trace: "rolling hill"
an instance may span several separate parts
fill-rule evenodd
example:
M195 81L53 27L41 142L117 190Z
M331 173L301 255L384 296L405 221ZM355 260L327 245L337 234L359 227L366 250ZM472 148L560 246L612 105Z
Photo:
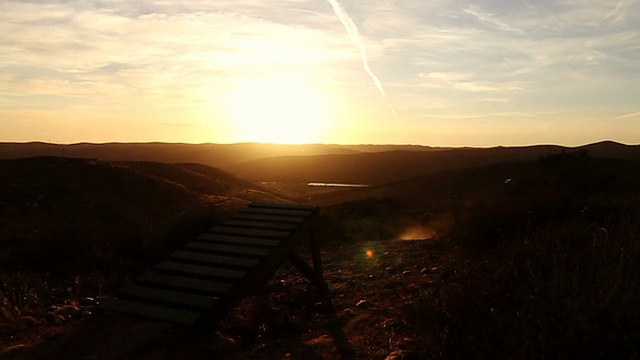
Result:
M113 258L115 252L128 253L142 263L151 260L161 252L207 229L215 219L251 200L284 201L281 197L256 184L237 179L224 171L198 164L169 164L146 162L106 162L97 160L53 157L35 157L22 159L0 161L0 268L29 269L40 268L49 272L54 268L79 271L83 264L90 268L103 259ZM73 259L75 253L93 253L93 260ZM106 261L104 266L118 266Z
M640 160L640 145L627 145L607 141L573 148L551 145L543 145L518 147L470 148L440 148L410 145L284 145L249 143L233 144L128 143L54 145L45 143L0 143L0 159L22 158L34 156L59 156L79 158L93 158L104 161L123 161L175 163L197 163L218 168L250 181L298 183L317 182L329 182L381 184L440 172L507 162L534 160L542 156L568 151L586 150L594 157Z
M231 168L231 171L240 177L257 181L300 183L314 182L347 183L378 185L416 177L448 171L485 166L493 164L535 160L541 157L560 153L564 151L587 151L590 156L631 160L640 160L640 146L631 146L610 142L605 142L575 148L547 145L520 147L499 147L483 149L465 148L434 151L394 151L337 155L327 155L266 158L243 163Z
M283 145L250 143L228 144L195 144L173 143L109 143L101 144L83 143L64 145L36 142L29 143L0 143L0 159L23 158L37 156L55 156L81 158L93 158L105 161L146 161L170 163L198 163L225 169L235 164L267 157L306 155L335 154L350 154L358 151L339 146L329 145Z

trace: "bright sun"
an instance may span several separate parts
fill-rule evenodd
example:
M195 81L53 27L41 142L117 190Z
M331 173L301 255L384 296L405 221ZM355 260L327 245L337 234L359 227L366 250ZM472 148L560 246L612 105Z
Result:
M230 92L227 101L229 116L238 137L244 141L272 143L298 144L316 142L320 140L319 134L327 125L325 106L322 94L316 90L302 79L291 75L272 75L264 77L238 80L236 88Z

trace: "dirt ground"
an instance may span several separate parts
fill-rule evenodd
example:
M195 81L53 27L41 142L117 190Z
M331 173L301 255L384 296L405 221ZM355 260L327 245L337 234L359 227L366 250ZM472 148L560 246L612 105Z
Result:
M455 270L455 257L445 240L365 242L323 248L322 252L324 275L329 287L329 299L320 295L313 286L290 265L285 264L259 294L247 298L229 314L219 326L196 330L134 318L99 310L89 317L60 326L35 326L15 334L0 336L0 359L246 359L412 359L437 356L438 350L431 335L420 330L428 319L420 315L420 309Z

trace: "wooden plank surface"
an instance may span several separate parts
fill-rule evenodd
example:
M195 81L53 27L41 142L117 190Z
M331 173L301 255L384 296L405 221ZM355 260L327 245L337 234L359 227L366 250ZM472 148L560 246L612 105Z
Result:
M175 289L186 290L194 293L217 296L222 295L231 288L232 284L222 282L207 280L189 278L181 276L168 275L151 272L149 272L140 276L135 279L136 283L143 284L151 284L157 287L167 289Z
M235 270L222 267L218 267L198 265L169 261L163 261L154 267L154 271L164 273L215 279L219 279L224 281L231 282L241 279L247 274L247 271L241 270Z
M194 294L153 288L132 284L128 284L116 292L122 297L149 301L154 303L169 304L169 306L183 308L191 309L195 311L203 311L209 309L218 301L218 297Z
M288 231L262 230L260 229L250 229L230 227L222 225L212 227L209 232L214 233L235 235L252 237L269 238L283 238L287 237L291 233Z
M253 202L247 206L250 207L264 208L281 209L303 210L308 211L314 211L318 209L318 207L314 205L295 204L281 203L271 203L257 202Z
M107 306L118 311L149 318L183 324L191 324L200 319L214 319L213 312L227 311L256 287L263 283L275 272L282 262L300 242L305 229L309 226L311 218L317 216L318 206L295 204L252 203L206 233L200 235L197 240L187 244L184 249L175 251L171 256L172 260L160 262L150 271L136 278L134 284L126 285L117 292L122 299L116 300L107 300ZM321 267L312 268L298 264L307 277L319 278L311 272L321 271Z
M201 313L197 312L172 308L164 306L128 300L118 299L108 299L102 299L101 306L123 313L152 319L187 325L192 324L201 317Z
M243 258L211 254L198 253L190 251L179 250L172 254L172 258L186 262L213 265L231 266L241 268L250 269L258 264L259 260L255 259Z
M277 246L282 241L278 240L261 238L253 238L237 236L219 234L205 233L196 238L201 241L222 242L232 244L254 246L270 248Z
M242 213L258 214L273 215L287 216L298 217L306 217L312 214L312 211L304 210L290 210L284 209L264 208L252 207L248 207L240 210L239 212Z
M284 223L299 224L305 221L306 217L304 216L291 216L273 215L269 215L249 213L237 213L230 216L230 219L244 220L263 221L268 221L273 222Z
M245 257L262 257L266 255L270 252L270 249L258 247L240 246L231 245L223 243L209 242L203 242L195 241L197 242L192 242L186 245L187 250L200 251L230 254Z
M243 228L258 229L264 229L275 230L290 231L296 229L298 225L296 224L282 223L267 221L244 220L242 219L230 219L221 224L224 226L227 226Z

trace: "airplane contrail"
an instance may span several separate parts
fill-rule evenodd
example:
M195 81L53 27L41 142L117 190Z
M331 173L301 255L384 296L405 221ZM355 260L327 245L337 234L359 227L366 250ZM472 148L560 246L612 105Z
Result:
M386 98L386 94L380 80L371 69L369 65L364 45L360 37L359 32L357 27L344 8L337 0L327 0L333 8L334 12L346 30L350 39L355 43L358 48L363 64L364 69L372 79L376 87L380 92L382 96ZM387 100L390 109L394 116L398 116L390 102Z

